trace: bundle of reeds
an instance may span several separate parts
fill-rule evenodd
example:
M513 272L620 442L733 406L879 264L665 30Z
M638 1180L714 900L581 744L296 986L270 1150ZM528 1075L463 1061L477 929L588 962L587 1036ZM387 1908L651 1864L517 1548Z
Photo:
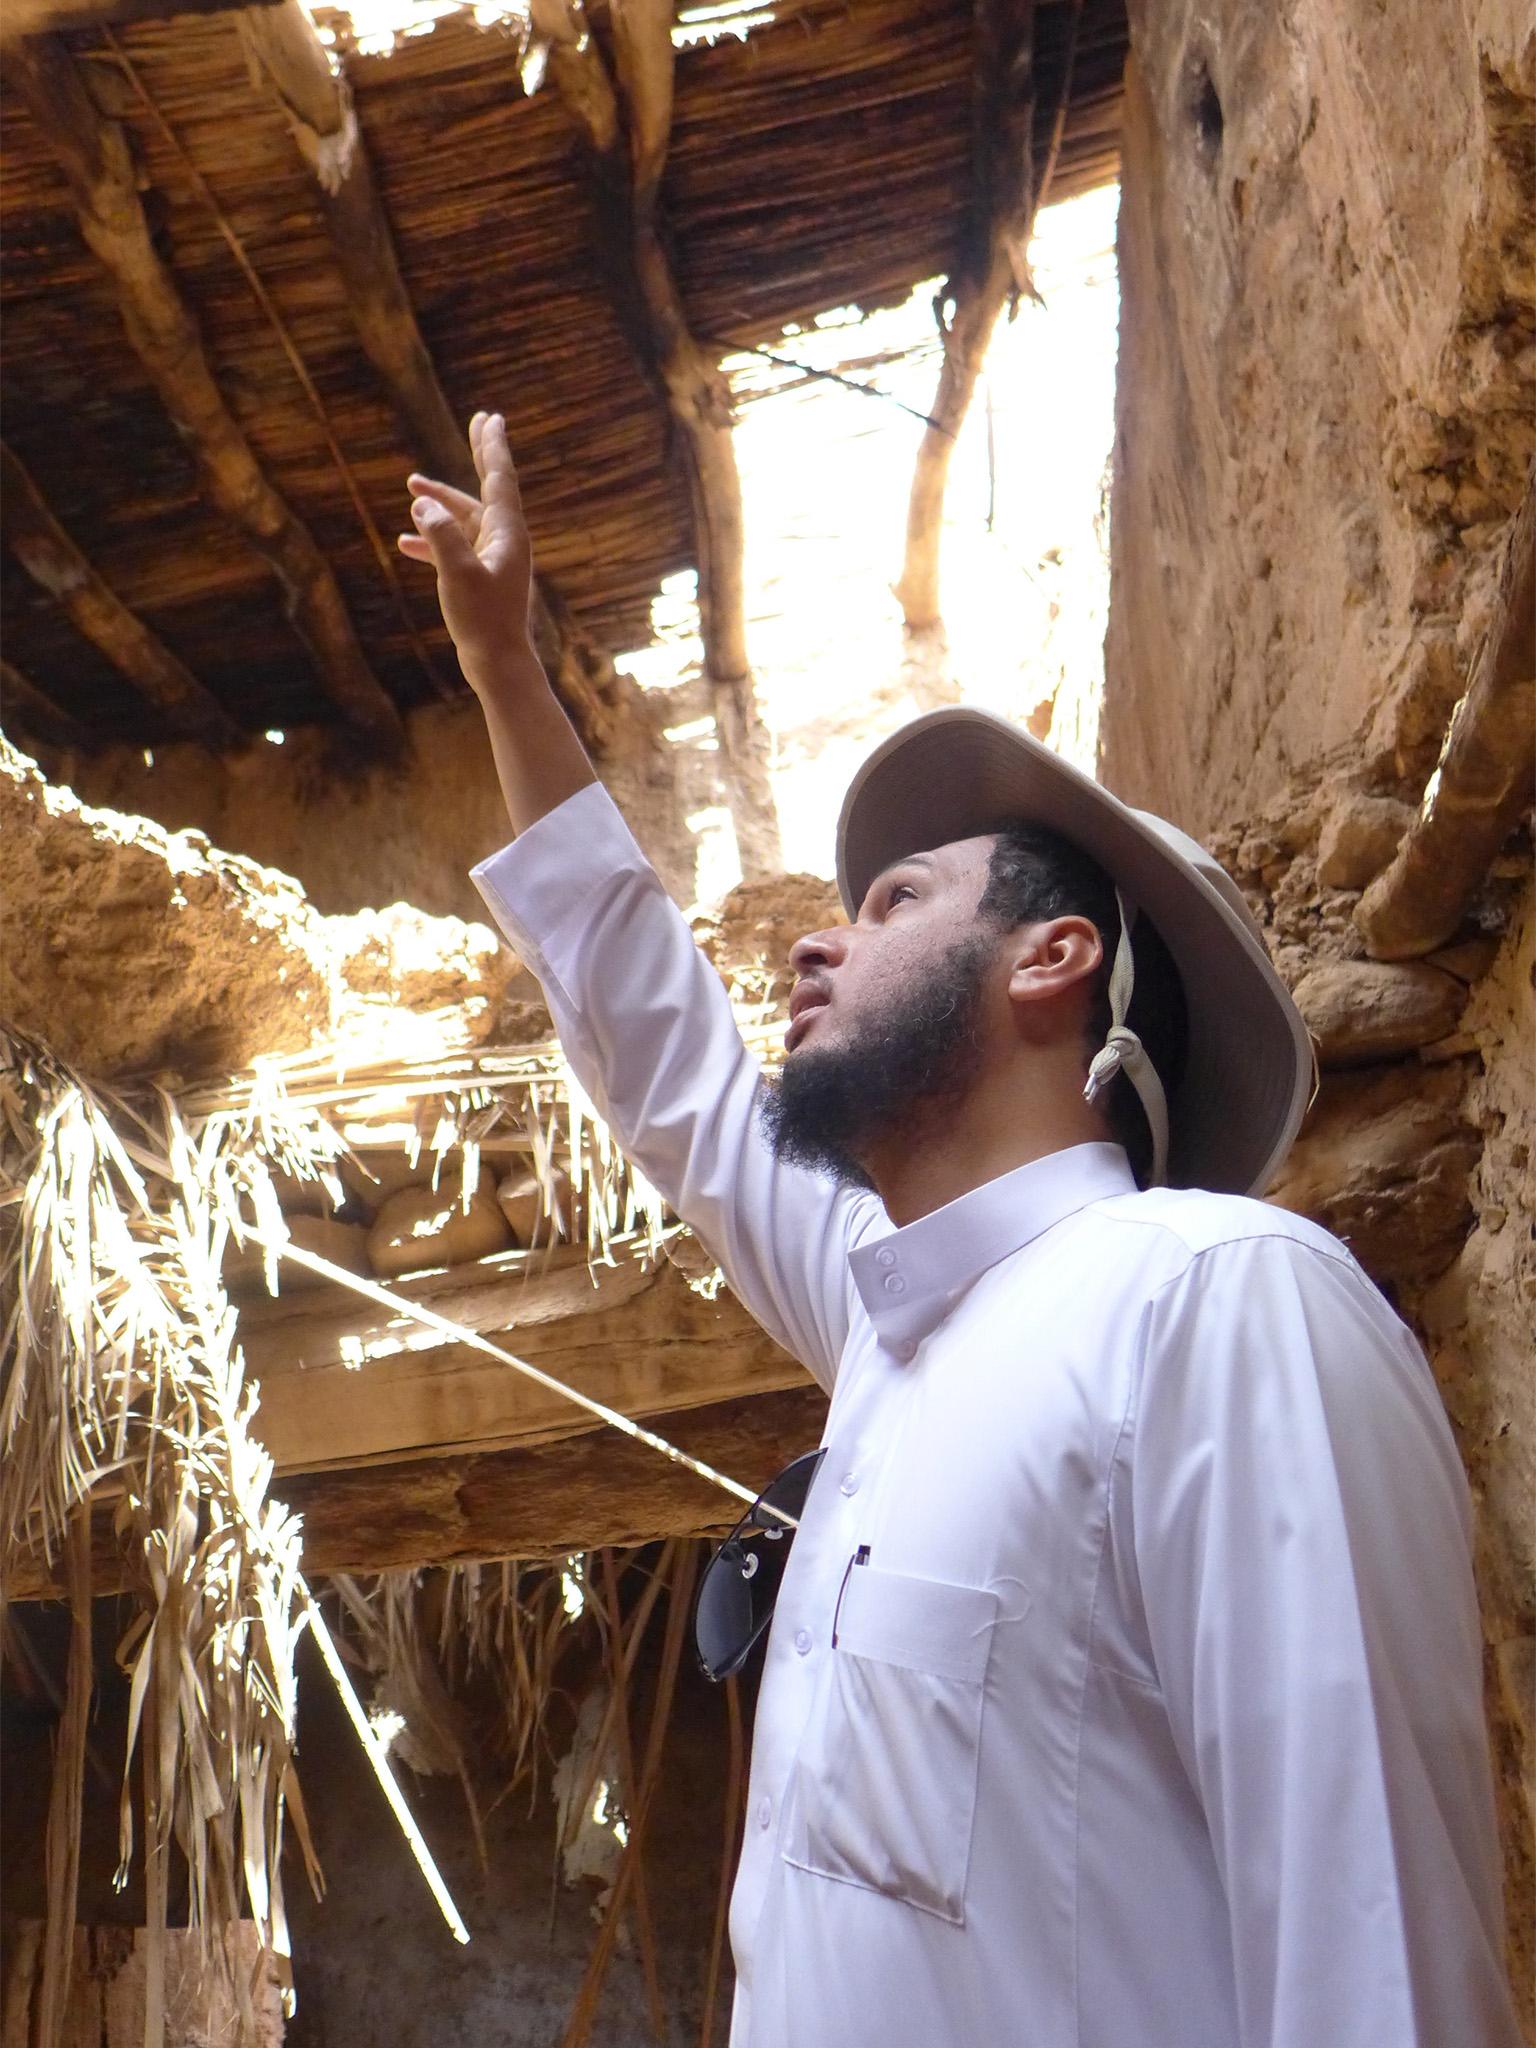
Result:
M42 1994L44 2013L64 2011L75 1914L76 1849L90 1680L89 1563L78 1536L92 1490L110 1480L118 1490L117 1526L140 1607L117 1652L131 1684L119 1849L125 1872L134 1850L129 1771L142 1770L148 1949L146 2039L159 2040L164 2020L164 1943L172 1836L186 1858L191 1924L204 1931L210 1969L229 1956L220 1931L242 1918L252 1919L281 1976L289 1953L279 1856L287 1812L316 1877L293 1766L295 1644L306 1622L298 1524L266 1494L272 1463L250 1431L252 1406L218 1270L238 1203L264 1179L258 1155L224 1143L216 1127L199 1147L170 1095L154 1089L136 1104L91 1087L37 1044L0 1032L0 1273L7 1305L0 1410L0 1566L28 1549L71 1546L76 1616L66 1716L49 1814L49 1936ZM290 1156L304 1143L297 1128L284 1134ZM235 1996L254 2025L244 1984Z
M190 1913L211 1970L232 1969L225 1929L251 1919L291 2003L289 1945L279 1869L284 1821L291 1814L313 1883L320 1884L293 1765L296 1644L311 1626L381 1780L389 1773L303 1577L299 1524L268 1492L273 1463L252 1429L256 1388L247 1383L223 1276L230 1245L252 1235L263 1245L273 1286L286 1235L277 1185L323 1181L337 1195L352 1146L390 1141L472 1181L486 1146L520 1149L539 1178L552 1213L557 1174L578 1186L588 1259L607 1260L619 1238L671 1241L661 1198L629 1167L552 1044L342 1070L333 1051L284 1060L175 1096L155 1082L111 1091L88 1083L37 1043L0 1029L0 1275L5 1311L0 1407L0 1580L27 1554L63 1555L76 1622L48 1833L50 1920L41 1993L43 2013L63 2013L72 1949L90 1667L90 1498L104 1491L116 1499L116 1533L139 1609L117 1652L130 1681L129 1738L121 1812L122 1869L134 1854L130 1771L142 1772L149 1973L146 2040L159 2040L171 1841L187 1859ZM507 1566L449 1573L436 1618L442 1668L455 1688L477 1664L496 1665L510 1790L537 1779L543 1719L565 1623L560 1573ZM411 1694L417 1731L453 1735L447 1686L422 1658L414 1574L397 1584L339 1586L340 1605L366 1664ZM398 1797L394 1807L451 1926L463 1930ZM232 1984L236 2003L254 2025L247 1983Z
M268 1060L248 1072L190 1089L181 1099L180 1110L192 1131L222 1130L226 1139L253 1144L277 1172L296 1178L318 1178L351 1154L395 1149L420 1170L423 1180L472 1187L483 1160L515 1156L537 1175L549 1215L557 1209L563 1175L573 1190L578 1230L590 1262L611 1262L616 1241L638 1239L655 1252L669 1226L663 1198L622 1154L554 1039L519 1046L469 1049L431 1057L343 1063L332 1046ZM767 1003L738 1006L738 1023L750 1050L767 1064L779 1056L782 1021ZM253 1200L263 1193L259 1176L250 1183Z
M495 1806L525 1790L531 1806L557 1763L548 1709L560 1683L560 1667L586 1622L607 1633L607 1608L584 1597L587 1559L573 1556L562 1564L530 1566L513 1561L358 1575L336 1574L329 1580L343 1645L370 1676L372 1720L387 1723L394 1753L415 1772L458 1778L482 1863L486 1862L483 1822L474 1776L493 1779ZM467 1703L473 1695L481 1711L472 1715Z

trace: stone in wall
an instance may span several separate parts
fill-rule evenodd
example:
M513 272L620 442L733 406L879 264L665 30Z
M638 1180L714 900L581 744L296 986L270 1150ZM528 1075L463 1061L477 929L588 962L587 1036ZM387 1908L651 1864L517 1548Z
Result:
M1467 1000L1467 986L1444 969L1419 961L1392 963L1365 960L1324 963L1308 968L1294 986L1293 995L1315 1041L1320 1062L1325 1067L1353 1067L1395 1057L1447 1038L1456 1026Z
M1320 1223L1345 1242L1377 1283L1394 1288L1434 1278L1457 1256L1471 1221L1468 1181L1480 1153L1480 1139L1463 1110L1465 1074L1453 1065L1427 1071L1408 1061L1364 1075L1325 1075L1302 1136L1271 1188L1269 1198Z
M1423 1333L1469 1470L1476 1510L1477 1570L1484 1611L1494 1759L1504 1827L1514 1980L1528 1995L1536 1980L1536 1918L1525 1908L1536 1893L1536 1846L1531 1821L1536 1812L1536 1373L1531 1335L1536 1323L1536 938L1536 891L1527 880L1494 963L1480 980L1460 1026L1477 1063L1464 1110L1481 1137L1481 1154L1468 1186L1472 1226L1453 1264L1431 1285L1409 1290L1404 1306Z

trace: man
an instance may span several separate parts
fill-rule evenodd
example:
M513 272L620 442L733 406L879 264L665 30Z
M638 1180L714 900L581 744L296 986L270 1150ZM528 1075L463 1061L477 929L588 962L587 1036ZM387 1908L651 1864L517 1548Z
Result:
M478 416L471 430L484 503L419 477L404 552L435 565L444 614L486 717L517 840L476 872L489 907L542 981L567 1054L637 1163L711 1246L740 1298L831 1394L824 1450L780 1591L759 1698L745 1843L732 1906L738 2048L1503 2048L1515 2038L1500 1966L1499 1878L1479 1691L1480 1648L1460 1466L1424 1359L1341 1245L1314 1226L1254 1201L1293 1137L1311 1082L1306 1036L1233 887L1193 842L1122 805L1000 722L957 710L922 719L879 749L851 790L839 833L839 876L853 923L799 941L784 1077L771 1092L737 1038L721 987L597 782L528 645L529 546L501 420Z

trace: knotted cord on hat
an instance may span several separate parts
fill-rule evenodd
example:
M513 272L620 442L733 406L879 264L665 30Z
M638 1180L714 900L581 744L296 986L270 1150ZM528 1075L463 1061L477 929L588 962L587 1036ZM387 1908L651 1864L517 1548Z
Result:
M1152 1140L1151 1186L1166 1184L1169 1129L1166 1096L1161 1080L1137 1033L1125 1023L1134 990L1134 961L1130 936L1136 913L1117 886L1116 899L1120 917L1120 930L1109 981L1111 1023L1104 1045L1092 1059L1083 1099L1091 1105L1117 1074L1123 1072L1135 1090L1145 1114Z

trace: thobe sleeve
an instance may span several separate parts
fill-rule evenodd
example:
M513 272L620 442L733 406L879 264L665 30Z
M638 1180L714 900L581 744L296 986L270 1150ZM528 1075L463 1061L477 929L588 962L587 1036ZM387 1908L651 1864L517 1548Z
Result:
M1438 1394L1419 1348L1352 1261L1276 1235L1205 1251L1153 1301L1145 1323L1132 1482L1135 1555L1152 1655L1181 1758L1203 1807L1229 1908L1243 2048L1447 2048L1452 2042L1499 2048L1516 2041L1503 1978L1500 1879L1481 1694L1481 1639L1470 1565L1467 1488Z
M472 874L503 932L539 980L570 1066L631 1160L708 1245L737 1296L770 1333L830 1389L849 1324L847 1250L870 1199L774 1158L757 1118L762 1075L738 1034L724 988L605 791L595 784L571 797Z

